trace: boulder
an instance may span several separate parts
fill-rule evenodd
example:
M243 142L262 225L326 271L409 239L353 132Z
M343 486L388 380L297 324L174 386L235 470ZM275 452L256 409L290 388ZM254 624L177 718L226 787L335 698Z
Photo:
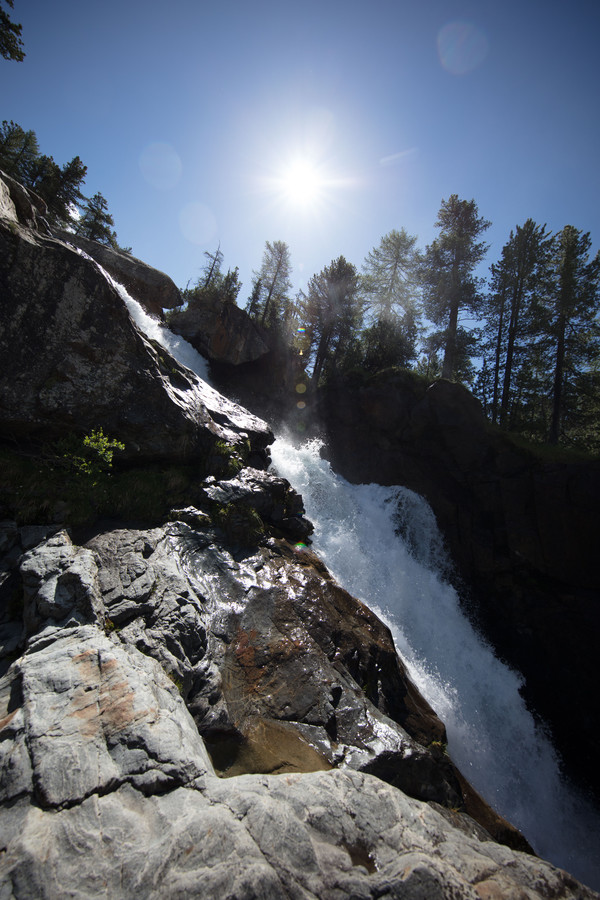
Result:
M22 606L12 605L12 619L22 616L22 643L0 682L0 895L15 898L110 897L313 898L374 897L431 898L598 898L597 894L547 862L494 841L489 832L462 811L412 796L366 770L360 759L376 760L387 743L389 769L413 769L411 792L435 793L446 805L451 765L437 762L394 718L404 703L406 728L421 730L421 738L444 729L417 694L406 704L405 676L386 629L373 614L335 585L317 559L277 539L249 553L226 543L198 510L195 529L179 521L145 532L125 529L99 534L85 547L75 547L64 532L44 534L5 523L0 530L1 570L22 579ZM236 730L248 752L238 754L228 773L219 768L228 756L214 752L219 714L222 729ZM204 744L212 736L212 761ZM417 784L428 769L427 786Z

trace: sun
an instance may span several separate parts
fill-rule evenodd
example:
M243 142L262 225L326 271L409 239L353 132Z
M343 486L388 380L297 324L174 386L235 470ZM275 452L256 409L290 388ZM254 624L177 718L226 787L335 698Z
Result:
M317 165L308 158L296 158L283 168L279 181L282 192L287 202L295 206L310 207L318 203L321 199L324 182Z

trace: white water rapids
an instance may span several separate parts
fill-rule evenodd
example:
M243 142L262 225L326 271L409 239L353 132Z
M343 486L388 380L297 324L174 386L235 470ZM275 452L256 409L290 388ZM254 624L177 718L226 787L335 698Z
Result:
M538 853L596 888L600 887L600 814L562 779L554 750L527 710L519 693L520 677L497 660L489 646L478 635L462 611L455 591L443 578L444 552L435 519L425 500L406 488L350 484L332 471L328 462L320 458L318 441L309 442L298 448L280 437L272 447L273 468L302 494L307 515L314 525L313 546L340 584L374 610L391 628L398 651L406 663L416 684L447 727L449 753L460 769L490 804L523 832Z
M443 579L444 553L434 516L425 501L407 488L349 484L320 457L318 441L309 442L299 447L280 437L272 447L273 468L302 495L307 513L315 527L312 544L339 583L375 611L391 629L398 649L419 689L447 726L450 756L485 799L523 832L539 855L564 868L595 889L600 889L600 813L562 779L551 743L536 726L519 693L520 677L498 661L461 611L456 593ZM207 363L194 348L148 314L111 278L140 329L167 349L180 362L209 383Z

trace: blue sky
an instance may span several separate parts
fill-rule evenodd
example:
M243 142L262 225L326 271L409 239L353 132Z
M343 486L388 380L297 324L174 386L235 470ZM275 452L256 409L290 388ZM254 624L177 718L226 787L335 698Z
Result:
M88 167L85 193L104 193L121 243L183 285L199 276L204 252L221 244L225 268L239 266L243 287L238 302L243 306L250 292L252 270L259 268L266 239L289 243L296 289L340 253L360 268L366 254L393 227L418 235L420 247L433 240L440 201L454 193L477 202L480 214L491 220L487 265L498 258L511 229L530 217L556 231L568 223L591 233L595 251L600 242L599 0L475 2L382 0L359 2L242 0L178 0L157 4L132 0L16 0L11 17L23 25L24 63L0 61L0 114L37 133L41 149L62 164L78 154ZM304 187L289 172L299 159L305 165Z

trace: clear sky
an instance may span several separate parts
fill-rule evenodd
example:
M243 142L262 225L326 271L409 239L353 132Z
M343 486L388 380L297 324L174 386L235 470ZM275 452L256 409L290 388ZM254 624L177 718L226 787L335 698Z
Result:
M480 214L490 220L488 265L498 258L511 229L530 217L556 231L568 223L591 233L594 251L600 243L600 0L456 0L301 0L171 0L160 3L136 0L16 0L10 17L22 23L26 60L21 63L0 60L0 116L36 132L41 150L61 165L78 154L87 166L86 195L100 191L107 199L120 243L144 260L168 273L180 287L199 276L204 252L221 244L225 268L239 266L243 287L238 302L243 306L250 292L252 270L259 268L266 239L289 243L295 289L341 253L360 268L367 252L393 227L418 235L421 248L433 239L440 201L454 193L477 202Z

